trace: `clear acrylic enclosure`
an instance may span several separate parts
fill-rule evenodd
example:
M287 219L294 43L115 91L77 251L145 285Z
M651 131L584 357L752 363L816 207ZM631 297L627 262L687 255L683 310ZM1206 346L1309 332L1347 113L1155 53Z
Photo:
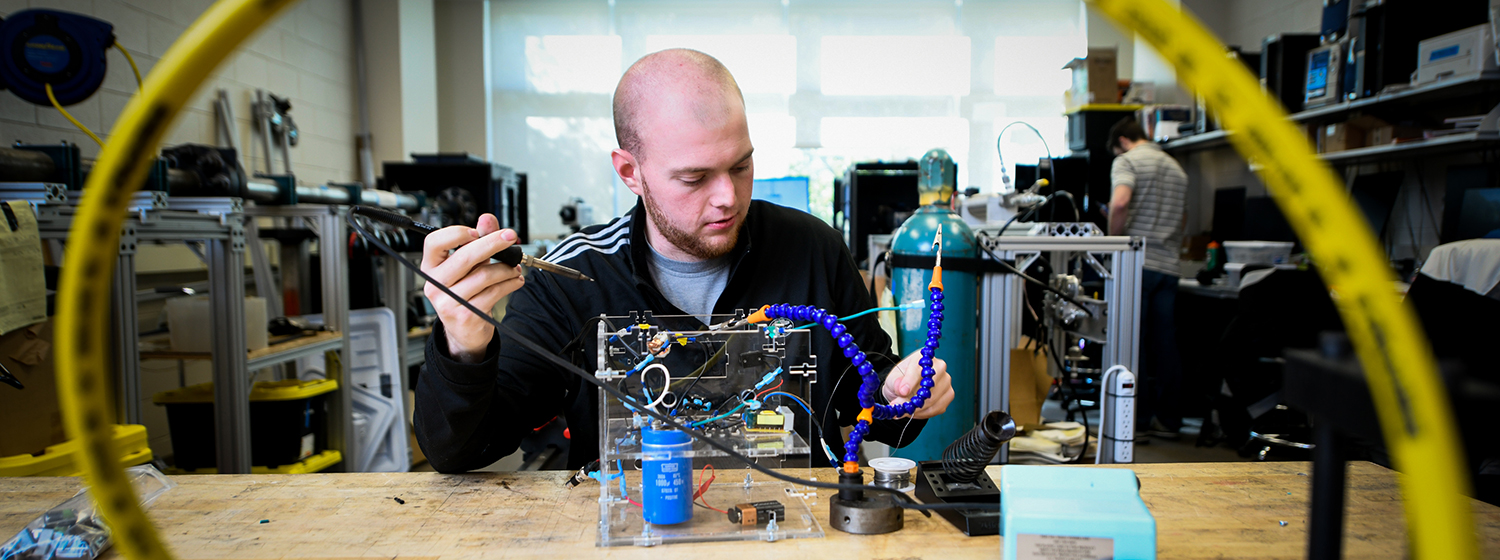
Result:
M707 329L691 317L644 314L603 318L598 324L597 376L631 398L626 403L600 390L600 546L653 546L668 543L822 537L823 532L798 487L752 471L742 462L698 439L693 440L639 411L647 406L770 468L808 468L826 453L814 427L810 397L816 378L817 357L810 354L809 330L792 330L789 321L758 325L738 325L745 313L715 317ZM670 330L667 325L697 325L700 330Z

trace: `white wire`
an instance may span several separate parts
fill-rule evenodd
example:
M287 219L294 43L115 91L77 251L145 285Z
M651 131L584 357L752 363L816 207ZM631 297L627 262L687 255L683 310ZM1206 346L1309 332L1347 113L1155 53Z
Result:
M650 402L647 406L653 409L661 403L669 392L671 381L670 373L667 367L660 363L653 363L645 368L641 374L641 379L644 386L647 373L654 369L660 369L665 379L665 383L661 392L654 401Z
M1003 156L1003 151L1001 148L1001 141L1006 131L1012 126L1019 124L1031 130L1041 141L1047 154L1048 166L1048 175L1055 181L1055 172L1053 169L1053 162L1054 158L1046 141L1042 134L1033 126L1023 121L1014 121L1004 126L997 136L996 147L1002 175L1005 179L1009 179ZM1020 192L1026 190L1017 185L1013 185L1014 192ZM1038 173L1038 179L1040 179L1040 170Z

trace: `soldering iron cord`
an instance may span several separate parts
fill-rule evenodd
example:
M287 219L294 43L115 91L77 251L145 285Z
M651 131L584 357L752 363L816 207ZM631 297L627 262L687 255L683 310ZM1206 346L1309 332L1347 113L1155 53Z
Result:
M448 286L436 280L356 222L351 214L345 217L349 226L388 255L498 330L504 332L521 345L546 360L576 375L622 402L637 403L639 411L672 428L685 433L745 464L750 468L771 477L785 482L829 490L850 490L891 494L899 507L921 511L927 516L929 510L958 509L999 510L999 502L987 502L924 504L916 502L901 491L872 485L844 484L802 479L781 473L761 465L754 460L696 430L680 424L667 415L645 407L637 401L574 364L556 355L492 317L452 291Z
M975 244L1002 267L1026 281L1036 285L1047 291L1051 292L1068 302L1078 307L1091 316L1096 316L1092 309L1067 294L1048 284L1030 276L1001 258L982 244ZM989 234L979 233L980 237L991 238Z

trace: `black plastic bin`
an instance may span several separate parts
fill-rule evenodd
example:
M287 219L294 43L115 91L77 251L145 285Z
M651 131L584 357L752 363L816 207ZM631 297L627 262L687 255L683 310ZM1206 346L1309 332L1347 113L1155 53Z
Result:
M337 389L337 381L324 379L308 381L291 380L256 383L250 394L251 463L255 466L274 467L296 463L325 449L327 445L327 428L326 395ZM153 403L166 407L176 467L188 471L204 468L216 468L213 391L213 383L205 383L153 395Z

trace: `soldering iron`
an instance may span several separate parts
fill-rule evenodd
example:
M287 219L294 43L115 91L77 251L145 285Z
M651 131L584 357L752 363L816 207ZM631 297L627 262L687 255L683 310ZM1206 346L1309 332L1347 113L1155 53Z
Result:
M574 269L549 262L525 254L519 245L512 245L491 257L491 258L509 266L521 266L530 267L568 278L579 280L595 281L592 278ZM379 222L424 234L429 234L438 230L438 227L411 219L403 215L370 207L356 205L351 208L351 213L361 215Z

